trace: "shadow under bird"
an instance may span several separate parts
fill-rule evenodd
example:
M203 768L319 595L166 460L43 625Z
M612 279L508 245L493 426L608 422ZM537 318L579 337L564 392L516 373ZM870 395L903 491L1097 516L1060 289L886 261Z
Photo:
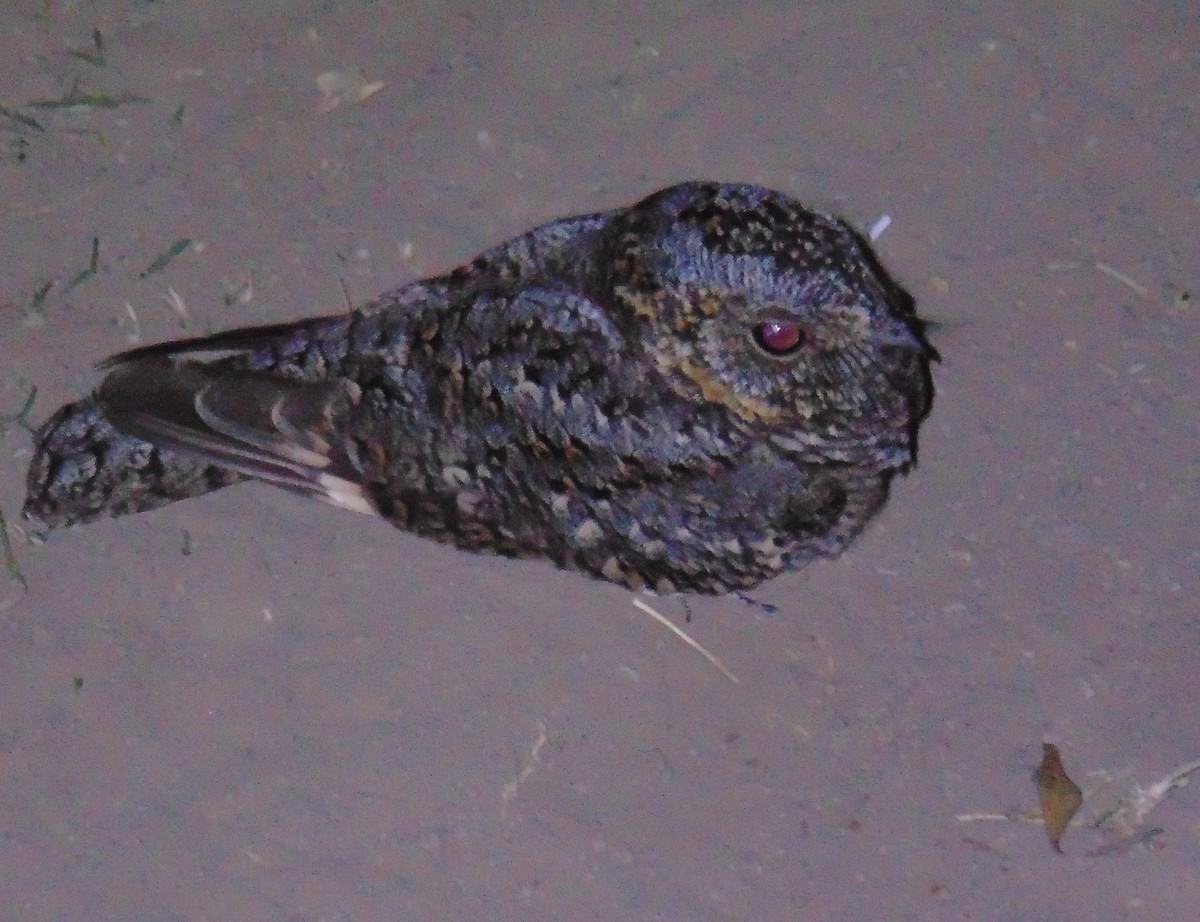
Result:
M864 238L841 220L812 211L784 194L749 185L690 182L666 188L627 208L553 221L492 249L450 274L406 285L353 312L138 349L109 359L94 394L61 409L37 432L24 515L42 530L141 511L253 478L386 519L405 530L474 551L540 558L635 588L716 593L747 587L845 547L884 502L891 478L914 463L917 429L932 400L929 346L909 295L887 275Z

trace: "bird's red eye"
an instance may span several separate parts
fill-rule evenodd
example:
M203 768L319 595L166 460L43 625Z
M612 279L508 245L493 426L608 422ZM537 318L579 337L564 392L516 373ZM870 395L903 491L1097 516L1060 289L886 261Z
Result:
M754 338L759 347L773 356L786 356L796 351L804 343L804 332L800 325L794 321L785 319L771 319L758 323L753 330Z

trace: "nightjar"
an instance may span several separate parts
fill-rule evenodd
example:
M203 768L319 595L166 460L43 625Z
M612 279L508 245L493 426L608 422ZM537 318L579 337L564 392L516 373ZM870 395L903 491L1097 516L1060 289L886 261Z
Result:
M116 356L92 395L60 409L37 433L24 514L44 529L145 510L250 478L389 519L397 527L469 550L539 558L636 588L716 593L743 588L844 548L884 502L891 478L914 463L916 431L932 400L929 346L909 295L887 275L863 237L839 219L812 211L783 194L750 185L689 182L664 189L627 208L553 221L492 249L450 274L406 285L353 312L148 347Z

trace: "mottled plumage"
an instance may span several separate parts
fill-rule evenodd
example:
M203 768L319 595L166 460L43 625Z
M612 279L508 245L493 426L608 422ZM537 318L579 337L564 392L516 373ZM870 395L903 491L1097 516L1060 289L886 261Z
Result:
M441 277L407 285L352 313L141 349L111 359L94 395L60 409L40 430L29 476L25 516L47 528L137 512L253 477L384 517L405 530L472 550L538 557L633 587L706 592L743 588L843 548L883 503L891 477L913 462L917 427L930 405L929 348L908 295L886 275L863 238L839 220L813 212L783 195L753 186L688 183L663 190L628 208L550 222Z

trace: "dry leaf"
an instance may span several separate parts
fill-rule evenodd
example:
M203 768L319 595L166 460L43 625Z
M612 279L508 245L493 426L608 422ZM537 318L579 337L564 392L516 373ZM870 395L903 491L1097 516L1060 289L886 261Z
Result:
M317 86L323 97L319 107L321 112L329 112L344 102L348 104L361 104L384 88L384 82L368 82L360 70L354 69L326 71L316 78Z
M1057 852L1061 852L1060 841L1071 820L1083 802L1082 791L1066 773L1062 763L1059 749L1054 744L1043 744L1043 760L1034 774L1044 824L1051 843Z

